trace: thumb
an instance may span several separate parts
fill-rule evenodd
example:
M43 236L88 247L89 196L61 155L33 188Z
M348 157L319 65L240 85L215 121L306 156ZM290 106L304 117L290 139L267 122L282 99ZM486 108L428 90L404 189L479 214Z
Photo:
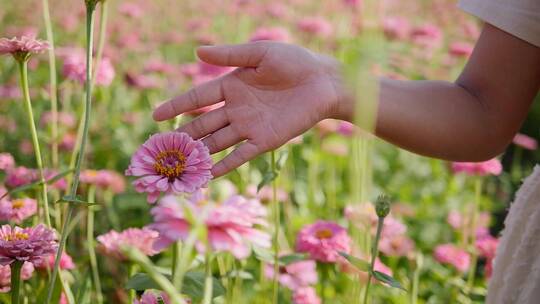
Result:
M264 57L269 48L269 43L254 42L245 44L233 45L207 46L202 46L197 49L197 55L201 60L210 64L222 66L247 67L257 67Z

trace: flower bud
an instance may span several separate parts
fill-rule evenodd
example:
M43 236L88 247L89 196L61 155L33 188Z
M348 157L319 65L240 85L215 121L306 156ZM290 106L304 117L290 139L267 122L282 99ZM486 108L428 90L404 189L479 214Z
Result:
M384 195L380 195L377 199L375 205L375 209L376 213L379 218L383 218L387 216L389 214L390 210L390 202L389 197L388 197Z

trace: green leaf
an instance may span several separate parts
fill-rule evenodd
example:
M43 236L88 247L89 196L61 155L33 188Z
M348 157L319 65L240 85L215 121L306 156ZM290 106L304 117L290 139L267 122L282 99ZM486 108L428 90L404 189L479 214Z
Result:
M389 286L407 291L396 279L388 275L378 271L373 271L372 273L373 277L379 281L380 281L389 285Z
M268 171L264 173L262 181L258 184L257 188L257 192L258 192L266 185L271 183L271 182L277 178L278 174L277 172L273 171Z
M182 286L182 293L188 296L196 302L202 300L204 293L204 286L205 274L201 272L190 271L185 274ZM126 285L126 289L133 289L139 291L150 289L160 290L159 285L154 282L146 273L138 273L129 279ZM225 289L219 280L213 277L213 296L214 298L225 294ZM171 281L171 275L164 275Z
M253 246L253 251L255 255L256 258L261 261L272 263L274 262L274 255L268 250L264 248L256 246Z
M343 257L356 268L361 271L363 271L368 272L370 268L370 264L368 262L348 254L344 252L339 251L338 253Z
M284 166L288 158L289 151L288 150L284 150L280 152L278 158L276 162L276 167L277 171L280 171Z
M42 183L41 181L38 181L27 184L14 188L0 196L0 200L7 196L16 193L24 191L35 188L41 185ZM62 172L50 178L45 180L46 185L47 184L51 184L61 179L61 178L74 171L74 169L70 169Z
M284 265L285 266L290 264L293 263L306 260L308 256L309 255L297 253L296 254L292 254L281 256L278 260L280 265Z
M237 277L242 279L243 280L254 280L254 276L250 272L239 270L233 270L229 272L224 277L235 278Z

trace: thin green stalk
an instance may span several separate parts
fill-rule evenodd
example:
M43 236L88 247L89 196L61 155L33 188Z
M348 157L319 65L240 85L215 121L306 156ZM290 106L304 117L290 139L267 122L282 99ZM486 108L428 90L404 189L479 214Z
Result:
M279 239L280 217L280 207L279 202L277 199L277 178L272 181L272 199L274 228L273 245L274 261L273 286L273 290L272 303L276 304L278 303L279 283L278 279L279 275ZM276 160L275 151L271 151L271 170L276 173Z
M96 80L96 76L98 72L100 67L105 45L106 39L106 33L108 14L108 1L101 1L100 11L99 32L99 36L97 45L96 56L95 66L92 81L92 85L94 85Z
M95 211L94 206L88 206L87 211L87 247L92 274L97 300L98 303L103 303L103 298L100 278L95 249L94 238L94 227ZM91 185L88 190L88 204L95 204L95 195L96 189L94 185Z
M94 14L96 2L89 0L86 1L86 38L87 42L86 49L86 93L84 115L84 121L82 138L73 179L71 186L70 197L75 197L77 193L82 162L84 158L86 141L90 122L91 103L92 91L91 77L92 71L92 57ZM69 225L73 211L75 207L74 204L70 203L68 209L62 228L61 236L52 276L50 282L46 304L50 303L58 271L62 251L63 252L68 235L66 230Z
M476 238L476 231L477 221L480 205L482 186L482 181L481 177L476 177L475 182L475 197L473 209L473 213L471 223L471 241L469 245L471 252L471 261L470 270L468 274L467 285L467 292L470 293L474 285L474 281L478 257L477 252L475 248Z
M41 201L44 212L45 222L49 228L51 226L48 203L47 186L45 179L42 158L36 127L33 114L28 84L27 65L27 60L18 60L20 76L21 86L23 92L25 111L26 111L29 124L35 157L39 173L41 194Z
M205 277L204 292L204 296L202 302L204 304L211 304L212 297L213 291L213 283L212 278L213 280L211 269L211 262L212 260L210 244L207 243L205 255Z
M137 264L131 263L130 262L128 274L129 278L133 277L136 273ZM129 303L133 303L136 297L136 290L132 289L130 289L129 292Z
M24 262L20 261L16 261L11 264L11 303L14 304L19 304L20 302L21 286L20 282L21 274L21 269L23 265Z
M178 242L173 243L173 252L172 271L173 285L176 286L180 286L180 282L181 278L179 275L179 270L181 267L181 258L180 260L182 253L182 244L180 241L176 241Z
M368 273L368 277L366 286L365 290L363 303L366 304L368 303L370 286L371 284L372 274L374 270L375 261L378 254L378 245L382 228L383 228L384 218L380 217L379 216L377 227L375 239L372 246L371 258L370 269Z
M418 300L418 289L420 277L420 274L423 262L423 258L421 253L417 253L416 261L413 276L411 291L411 304L417 304Z

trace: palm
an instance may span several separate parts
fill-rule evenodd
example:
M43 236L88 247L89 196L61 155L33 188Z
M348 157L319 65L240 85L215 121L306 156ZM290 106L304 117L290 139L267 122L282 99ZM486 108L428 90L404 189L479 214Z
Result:
M220 176L262 153L278 147L304 132L322 119L326 118L335 97L332 81L315 55L299 47L272 43L247 44L246 54L235 59L231 50L218 53L224 56L212 58L212 54L200 53L202 59L211 63L224 65L243 66L227 75L199 86L158 108L154 114L155 118L161 120L170 118L181 113L225 100L225 106L202 115L179 129L198 139L203 137L203 141L209 148L211 153L221 151L238 143L246 141L214 167L213 172L215 176Z

